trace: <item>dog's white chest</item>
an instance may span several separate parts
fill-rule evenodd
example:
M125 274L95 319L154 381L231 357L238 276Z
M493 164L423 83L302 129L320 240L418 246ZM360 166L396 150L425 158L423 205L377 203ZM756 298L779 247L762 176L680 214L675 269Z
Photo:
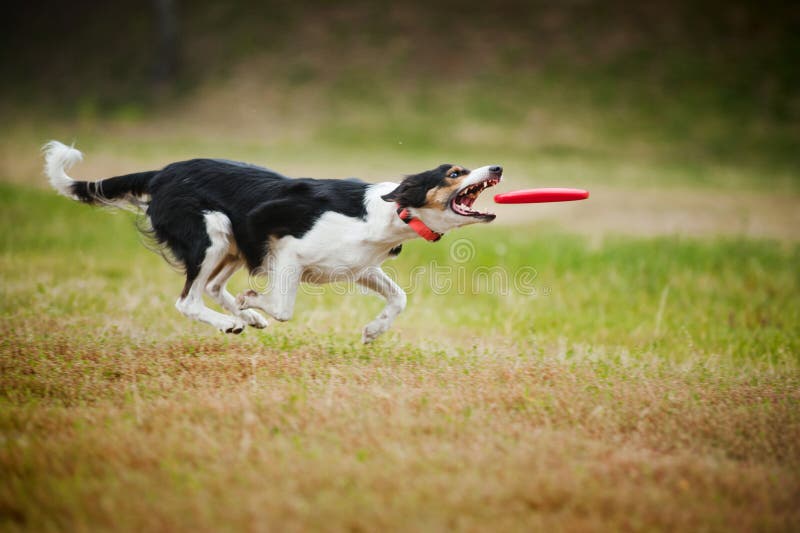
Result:
M304 281L326 283L331 281L352 280L367 267L378 266L388 257L389 250L393 247L392 243L372 240L369 221L345 216L337 213L330 212L323 215L302 238L286 237L274 241L270 247L270 255L274 258L280 258L281 265L273 265L279 268L299 268L303 273Z

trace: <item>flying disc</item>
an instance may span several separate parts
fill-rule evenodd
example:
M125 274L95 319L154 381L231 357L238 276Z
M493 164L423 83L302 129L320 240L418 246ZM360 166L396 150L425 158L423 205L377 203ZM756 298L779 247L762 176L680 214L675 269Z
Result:
M501 193L494 196L494 202L504 204L537 203L558 202L582 200L589 197L588 190L567 188L538 188L513 191L505 193Z

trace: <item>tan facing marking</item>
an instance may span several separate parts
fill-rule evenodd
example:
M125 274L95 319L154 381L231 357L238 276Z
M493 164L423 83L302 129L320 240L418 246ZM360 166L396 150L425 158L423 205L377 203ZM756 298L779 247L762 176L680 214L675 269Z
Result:
M469 173L455 178L444 178L445 185L440 186L429 190L426 195L426 202L425 207L432 208L437 208L444 210L448 208L448 201L455 192L460 189L464 180L469 177ZM446 173L449 174L455 171L462 171L462 167L454 166Z

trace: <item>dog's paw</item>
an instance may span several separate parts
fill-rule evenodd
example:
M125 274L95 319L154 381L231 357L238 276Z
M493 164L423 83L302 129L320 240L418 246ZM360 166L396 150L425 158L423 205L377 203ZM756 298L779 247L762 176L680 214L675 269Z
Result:
M388 329L388 324L384 321L380 320L376 320L371 322L364 327L362 334L362 343L366 344L372 342L382 334Z
M225 333L236 334L240 334L245 329L246 325L244 321L238 318L234 318L236 319L231 319L231 321L221 326L219 329Z
M265 329L268 325L268 321L259 313L253 310L241 310L239 316L250 326L259 329Z
M236 304L240 310L244 310L252 307L251 303L251 299L258 297L258 293L253 290L248 290L239 294L236 299Z

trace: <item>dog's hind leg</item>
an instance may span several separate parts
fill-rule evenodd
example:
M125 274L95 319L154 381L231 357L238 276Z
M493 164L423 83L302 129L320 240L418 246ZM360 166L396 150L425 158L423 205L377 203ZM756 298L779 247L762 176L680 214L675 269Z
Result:
M216 268L205 288L208 295L218 303L223 308L246 322L250 326L261 329L268 326L267 320L254 310L240 310L234 297L226 288L227 283L230 278L242 265L242 261L238 257L228 254Z
M383 296L386 300L386 305L382 312L371 322L364 327L362 337L362 342L369 343L388 330L395 319L405 308L407 300L406 293L386 274L378 267L371 267L362 272L360 276L356 279L357 283Z
M208 212L204 214L207 237L210 244L199 257L187 257L186 265L187 269L187 281L181 296L176 303L176 308L187 317L207 323L226 333L241 333L245 327L245 322L241 318L223 314L207 308L203 300L203 292L212 274L214 274L217 267L228 254L231 243L231 232L230 221L224 214L217 212Z

